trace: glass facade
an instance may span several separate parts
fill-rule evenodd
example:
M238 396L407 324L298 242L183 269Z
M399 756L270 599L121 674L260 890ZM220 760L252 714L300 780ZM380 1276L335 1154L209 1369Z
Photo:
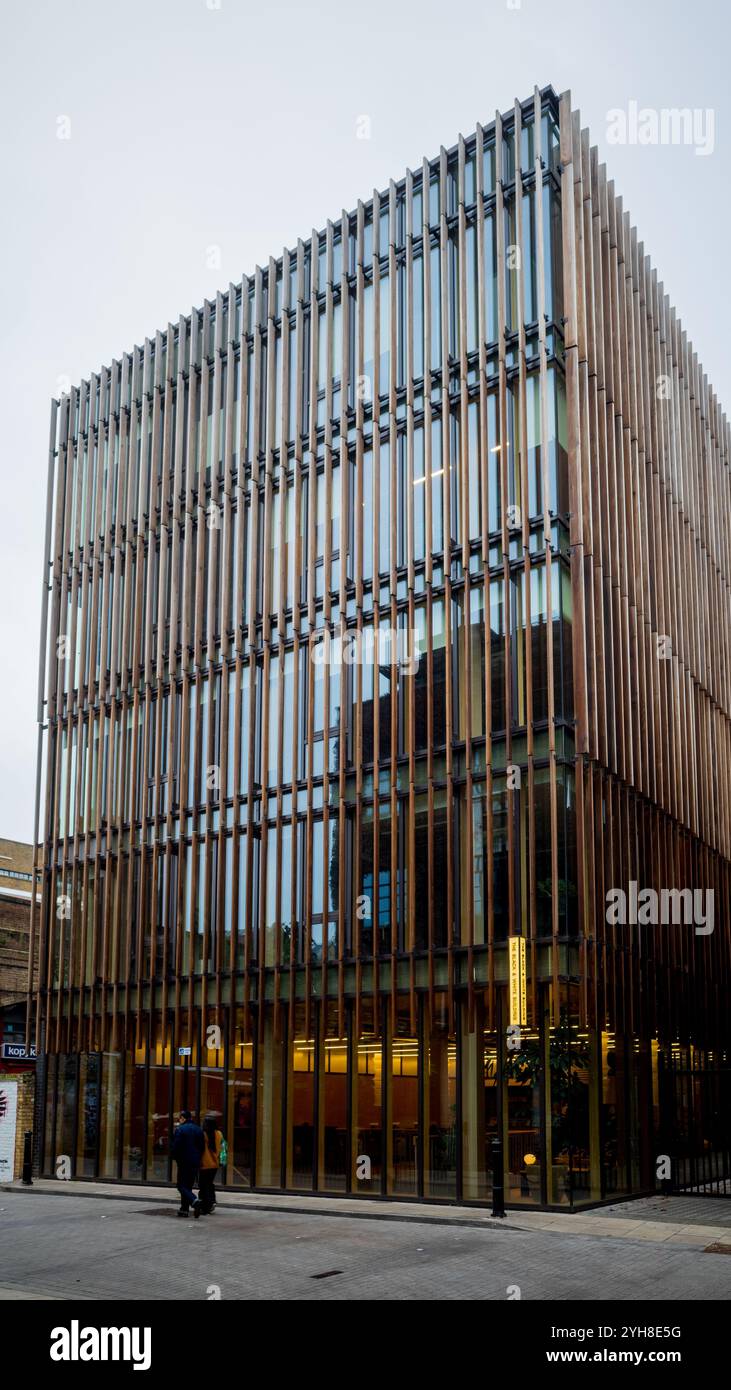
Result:
M366 1008L358 1026L355 1001L346 1005L343 1034L338 1033L337 1003L313 1003L308 1026L298 1004L291 1033L288 1009L266 1006L261 1033L250 1045L235 1041L222 1047L220 1069L213 1078L205 1059L172 1061L189 1043L185 1028L173 1054L174 1014L169 1015L167 1061L159 1043L150 1048L59 1056L60 1090L51 1079L48 1091L45 1170L52 1173L60 1155L69 1154L75 1176L133 1179L158 1183L172 1180L168 1138L183 1103L199 1114L214 1114L226 1130L231 1150L224 1183L237 1188L251 1187L467 1201L488 1201L492 1188L491 1138L504 1131L506 1196L510 1202L579 1202L597 1197L603 1169L598 1143L590 1150L589 1115L595 1106L598 1137L600 1094L590 1088L583 1062L586 1047L577 1027L543 1028L516 1058L498 1054L497 1034L486 1030L486 996L477 995L471 1028L466 1002L450 1027L447 994L438 990L430 1007L427 996L420 996L413 1024L406 999L391 1025L386 1001L377 1031ZM540 1050L551 1052L551 1103L542 1103ZM618 1180L613 1157L606 1160L605 1182L609 1191L631 1190ZM225 1115L216 1103L229 1096ZM570 1052L571 1072L560 1062Z
M691 1049L644 1049L605 1033L595 1038L580 1026L573 987L562 989L560 1023L552 1026L547 985L541 992L538 1027L523 1032L518 1050L511 1047L511 1035L489 1025L487 991L474 994L472 1017L465 997L450 1024L446 992L419 995L413 1024L406 997L391 1024L388 999L375 1026L371 1008L348 1001L341 1035L336 1002L311 1004L309 1025L297 1005L292 1033L288 1008L268 1004L254 1042L225 1042L213 1082L203 1049L172 1063L191 1035L183 1028L173 1054L174 1013L169 1014L167 1062L157 1047L53 1056L43 1113L44 1173L161 1183L173 1181L168 1139L181 1105L219 1118L229 1141L229 1162L220 1180L223 1186L489 1204L493 1187L493 1139L502 1140L504 1193L508 1205L577 1206L648 1190L648 1159L661 1114L659 1087L666 1089L680 1115L684 1145L681 1174L688 1184L721 1180L728 1082L707 1057ZM643 1093L658 1111L642 1128ZM707 1136L704 1159L695 1158L694 1136ZM497 1013L507 1009L507 990L497 992Z
M707 1027L694 1056L715 1059L721 1091L726 1056L702 992L709 959L700 960L680 1013L669 1000L683 969L685 937L668 935L657 949L604 927L603 892L635 875L657 884L682 840L685 877L700 869L727 895L730 845L719 842L694 790L686 817L669 772L649 788L644 768L657 730L638 714L632 674L644 682L657 626L652 576L634 586L627 548L600 526L620 513L623 434L604 429L593 343L577 343L571 119L548 88L195 311L53 404L44 763L46 792L38 1022L49 1058L43 1148L47 1172L66 1154L77 1176L168 1182L171 1124L182 1105L215 1117L227 1136L229 1185L481 1202L491 1200L493 1140L501 1142L508 1202L571 1205L653 1187L657 1143L668 1128L673 1050ZM525 945L525 1007L517 1006L508 964L516 937ZM688 1124L714 1128L710 1081ZM663 690L642 687L643 709L662 707ZM629 660L630 630L648 644Z

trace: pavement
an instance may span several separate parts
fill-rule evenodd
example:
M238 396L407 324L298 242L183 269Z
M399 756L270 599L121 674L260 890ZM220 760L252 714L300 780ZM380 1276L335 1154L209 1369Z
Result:
M482 1208L258 1193L221 1192L216 1212L209 1218L177 1220L177 1195L168 1186L160 1188L39 1180L29 1189L17 1183L0 1188L0 1299L308 1300L623 1300L727 1300L731 1295L731 1204L724 1198L650 1198L577 1213L513 1210L501 1221Z
M457 1225L482 1229L488 1227L572 1234L597 1235L646 1240L703 1249L709 1242L731 1241L731 1200L723 1197L654 1197L622 1202L585 1211L535 1211L526 1207L508 1209L505 1219L492 1218L489 1208L442 1204L343 1197L305 1196L289 1193L251 1193L218 1189L218 1209L313 1214L329 1217L351 1217L355 1219ZM32 1190L17 1182L0 1186L0 1193L12 1192L53 1195L176 1205L178 1196L171 1186L160 1186L34 1179Z
M712 1225L714 1229L726 1229L726 1239L731 1238L731 1197L695 1196L657 1196L618 1203L600 1209L602 1214L610 1218L650 1220L654 1223L679 1223L698 1225Z

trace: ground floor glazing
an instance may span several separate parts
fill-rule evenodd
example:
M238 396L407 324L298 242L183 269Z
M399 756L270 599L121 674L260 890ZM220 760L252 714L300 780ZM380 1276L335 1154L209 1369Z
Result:
M128 1022L117 1050L47 1055L41 1068L40 1143L43 1173L65 1177L162 1183L175 1179L170 1156L171 1134L180 1108L215 1117L228 1140L228 1164L219 1181L231 1187L486 1203L492 1199L495 1138L501 1142L506 1203L575 1207L655 1188L660 1153L673 1148L681 1156L697 1144L697 1080L702 1078L701 1147L717 1148L723 1098L707 1068L695 1075L693 1050L579 1026L577 987L563 985L559 1013L550 1010L550 986L539 990L538 1024L517 1034L507 1028L507 995L498 987L490 1026L485 993L456 998L451 1019L446 992L418 994L413 1012L408 995L374 1000L312 1001L310 1007L266 1004L244 1029L244 1013L205 1009L173 1016L156 1012Z

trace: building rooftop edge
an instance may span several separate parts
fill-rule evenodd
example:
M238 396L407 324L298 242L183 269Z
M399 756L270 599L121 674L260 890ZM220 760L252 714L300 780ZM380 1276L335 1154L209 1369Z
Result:
M243 280L252 280L260 270L265 276L268 272L265 267L256 266L249 275L242 273L241 281L230 281L228 287L218 290L200 305L194 306L190 312L180 314L175 322L169 321L165 329L158 328L143 337L142 344L165 334L171 329L176 334L179 322L189 323L193 314L200 314L207 304L214 303L217 298L228 294L231 288L237 289ZM359 199L357 205L346 213L344 208L338 217L326 219L325 224L317 230L313 228L306 238L296 238L294 253L290 247L283 248L288 255L296 254L296 248L301 243L304 248L311 244L314 236L321 237L327 233L328 228L342 221L343 215L350 217L357 215L360 205L366 211L373 205L373 195L388 196L389 187L383 190L376 190L367 200ZM521 100L517 98L508 111L500 113L500 120L508 124L513 120L516 103L523 109L530 107L538 94L542 103L547 102L553 105L557 117L560 95L551 83L541 88L536 86L530 96ZM448 160L456 154L461 140L469 144L480 128L486 134L493 132L495 127L495 117L488 124L477 122L473 131L466 137L458 135L457 141L430 157L424 156L424 160L431 165L439 159L443 150ZM71 394L111 369L114 364L143 350L139 343L112 358L109 364L103 363L98 370L80 378L77 385L72 386ZM416 171L407 168L404 174L397 179L390 180L397 192L404 186L409 173L420 175L422 169L420 165ZM283 255L267 258L278 267L283 259ZM58 406L68 393L63 392L59 397L51 397Z

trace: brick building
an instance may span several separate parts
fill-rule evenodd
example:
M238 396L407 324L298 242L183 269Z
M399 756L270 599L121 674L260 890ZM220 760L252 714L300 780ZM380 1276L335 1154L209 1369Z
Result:
M22 1165L24 1132L33 1128L35 1086L35 1049L26 1032L26 1014L32 885L33 845L0 838L0 1112L9 1113L11 1088L17 1085L17 1110L14 1102L15 1128L13 1176L19 1177ZM7 1178L9 1174L0 1170L0 1176Z

